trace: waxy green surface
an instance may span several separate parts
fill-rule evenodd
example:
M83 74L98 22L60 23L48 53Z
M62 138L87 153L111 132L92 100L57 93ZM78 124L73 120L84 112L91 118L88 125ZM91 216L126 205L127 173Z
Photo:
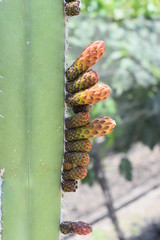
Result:
M61 166L63 154L64 92L64 24L63 1L59 0L15 0L13 1L5 0L0 2L0 90L4 91L0 95L0 115L4 116L0 120L0 168L5 168L3 187L3 204L2 208L3 216L3 223L2 240L59 240L60 203L60 184Z

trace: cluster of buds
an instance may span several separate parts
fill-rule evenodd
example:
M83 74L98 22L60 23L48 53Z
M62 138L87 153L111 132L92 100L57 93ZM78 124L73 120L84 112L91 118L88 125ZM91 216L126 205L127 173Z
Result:
M80 0L65 0L65 4L64 8L65 12L66 15L71 17L74 16L79 15L80 13Z
M62 186L62 190L65 192L75 192L78 186L77 184L78 180L84 179L87 175L87 171L86 167L89 163L90 159L88 153L91 149L92 145L89 139L90 138L102 136L111 132L116 125L115 121L109 117L105 116L90 120L90 115L89 113L92 107L92 105L104 100L109 96L110 92L110 87L104 84L97 84L99 78L97 73L93 70L89 68L95 64L101 58L104 53L105 49L105 45L103 41L96 41L91 43L85 48L81 54L71 66L67 69L66 74L67 81L66 86L66 90L68 93L66 96L65 101L68 107L72 107L73 112L75 115L71 117L65 118L65 128L66 126L65 135L65 149L63 166L62 179L63 179ZM64 222L60 224L60 229L63 234L75 233L84 235L88 234L93 230L89 224L79 221L81 222ZM68 4L74 3L76 1L66 0Z

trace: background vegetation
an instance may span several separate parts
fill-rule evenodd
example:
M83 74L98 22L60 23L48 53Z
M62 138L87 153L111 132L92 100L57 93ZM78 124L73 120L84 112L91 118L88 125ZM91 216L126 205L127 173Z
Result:
M110 217L116 229L118 224L114 220L113 212L114 212L112 196L106 177L106 173L102 171L103 169L101 161L111 152L123 153L118 169L120 174L128 181L133 181L133 164L127 153L134 143L140 142L152 149L160 142L160 46L160 20L159 16L160 10L160 1L152 0L149 1L145 0L140 1L136 0L82 0L82 12L80 16L69 21L69 53L69 65L75 59L89 42L100 39L105 41L106 45L106 53L102 60L93 67L98 71L101 81L109 85L112 90L111 96L105 102L96 104L91 111L91 117L97 117L101 115L108 115L116 120L117 126L112 134L101 139L95 140L91 154L91 163L89 166L89 172L87 178L83 181L92 186L97 180L103 191ZM120 232L119 225L117 230L120 239L124 239ZM102 180L98 177L103 175Z
M160 8L160 2L158 1L101 1L87 0L89 1L82 1L82 7L83 13L79 18L75 18L74 21L70 21L69 27L70 31L70 45L72 49L72 54L69 61L72 62L85 46L91 41L99 39L103 39L106 43L106 52L105 56L95 67L100 76L100 80L110 86L112 90L110 99L93 107L91 114L93 118L102 115L108 115L116 119L117 124L117 128L111 135L106 137L106 144L105 149L110 149L125 152L130 148L133 143L140 141L152 148L160 141L159 135L160 133L160 55L160 30L159 26L160 22L158 13ZM123 13L123 18L118 18L118 11ZM106 151L101 157L105 157ZM128 167L128 162L125 161Z

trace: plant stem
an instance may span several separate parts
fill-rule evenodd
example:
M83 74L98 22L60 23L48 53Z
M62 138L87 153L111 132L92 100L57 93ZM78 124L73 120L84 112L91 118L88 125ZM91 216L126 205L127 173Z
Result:
M63 142L64 102L64 24L63 1L54 0L17 0L11 1L5 0L0 3L0 50L1 54L0 65L0 74L3 78L0 81L0 88L3 92L0 96L0 114L4 117L0 119L0 168L5 168L3 185L2 214L3 225L2 240L55 240L59 239L60 201L60 185L61 165L63 153Z

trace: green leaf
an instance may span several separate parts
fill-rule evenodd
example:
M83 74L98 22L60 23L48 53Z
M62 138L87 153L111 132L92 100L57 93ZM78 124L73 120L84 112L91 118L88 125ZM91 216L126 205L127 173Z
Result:
M119 166L119 171L122 176L124 176L127 181L132 181L133 176L132 175L132 165L129 159L127 158L123 158L122 157L121 162Z

